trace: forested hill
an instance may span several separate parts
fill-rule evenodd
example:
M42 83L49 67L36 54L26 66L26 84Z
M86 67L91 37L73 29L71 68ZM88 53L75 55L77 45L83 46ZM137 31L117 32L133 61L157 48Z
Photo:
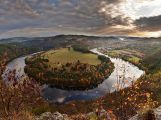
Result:
M90 48L99 47L103 47L115 49L129 48L130 49L137 50L145 54L145 58L144 57L143 63L148 64L149 59L156 59L154 63L153 61L154 66L156 62L157 65L157 61L161 58L159 58L161 52L159 52L161 44L161 38L144 38L130 37L118 36L100 37L94 36L74 35L56 35L58 36L48 37L41 37L29 38L23 37L3 39L0 40L0 55L1 57L4 53L5 52L8 54L9 58L10 59L27 54L28 54L44 50L48 50L53 48L64 47L68 46L69 45L73 45L77 44L86 45L90 47ZM147 57L148 60L146 60Z
M159 70L161 69L161 49L157 49L159 50L156 50L156 52L151 54L142 61L142 64L148 68L149 70L149 72L154 73Z

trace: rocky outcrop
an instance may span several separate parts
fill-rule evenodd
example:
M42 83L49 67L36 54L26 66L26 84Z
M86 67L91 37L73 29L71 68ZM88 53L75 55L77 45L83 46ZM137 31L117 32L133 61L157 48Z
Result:
M50 112L46 112L42 114L38 117L37 116L36 120L99 120L97 119L102 120L116 120L116 117L115 116L112 112L108 111L107 113L107 111L103 109L98 112L91 112L87 114L80 114L69 116L65 114L62 114L58 112L52 113Z
M161 106L155 109L151 110L151 112L147 113L146 116L142 116L138 114L128 120L161 120Z
M42 116L37 117L36 120L73 120L71 119L67 116L67 115L59 113L59 112L52 113L50 112L46 112L42 114L40 115Z
M156 119L157 120L161 120L161 106L159 107L155 109L154 108L154 112Z

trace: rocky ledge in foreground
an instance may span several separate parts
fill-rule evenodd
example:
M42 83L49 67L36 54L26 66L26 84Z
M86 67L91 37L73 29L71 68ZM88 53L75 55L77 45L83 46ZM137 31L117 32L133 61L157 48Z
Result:
M145 114L144 115L140 115L138 114L128 120L161 120L161 106L157 108L149 111Z
M107 112L106 110L102 109L101 111L97 112L91 112L87 114L79 114L71 116L70 116L66 114L62 114L58 112L53 113L49 112L46 112L37 117L36 120L117 120L116 116L111 112L109 111ZM161 106L155 109L151 110L143 115L140 115L138 114L128 120L161 120Z
M106 110L102 109L101 111L97 112L91 112L87 114L80 114L71 116L65 115L67 114L62 114L58 112L53 113L49 112L46 112L42 114L38 117L37 116L36 120L116 120L116 119L115 115L111 112L109 111L107 112Z

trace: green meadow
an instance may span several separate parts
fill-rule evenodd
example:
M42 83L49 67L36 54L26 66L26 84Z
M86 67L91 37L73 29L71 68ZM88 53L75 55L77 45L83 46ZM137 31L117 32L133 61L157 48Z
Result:
M90 53L83 53L76 51L74 51L71 47L70 49L66 48L60 48L62 49L55 50L51 50L42 54L41 56L44 58L49 60L48 64L52 67L56 67L54 66L59 64L57 63L63 64L70 63L74 63L78 61L78 60L82 63L87 63L91 65L97 65L101 63L101 61L99 60L97 55Z

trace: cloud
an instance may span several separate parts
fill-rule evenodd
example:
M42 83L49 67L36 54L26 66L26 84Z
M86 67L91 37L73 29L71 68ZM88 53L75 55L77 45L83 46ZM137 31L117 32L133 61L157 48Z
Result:
M117 25L126 25L130 24L131 20L131 19L123 14L120 10L120 0L119 2L118 0L116 5L116 0L111 3L111 0L110 2L108 1L104 2L106 1L102 1L100 6L99 13L103 14L105 16L106 24L106 25L110 26Z
M160 31L161 29L161 15L157 16L151 17L144 17L136 20L134 24L136 25L138 30L140 30L144 31L142 30L147 31Z
M21 29L17 29L11 30L1 33L0 38L10 38L14 36L19 37L44 37L57 35L62 34L73 34L78 35L76 34L80 35L85 34L83 35L88 35L92 34L91 35L93 34L88 30L87 29L84 34L84 31L80 29L66 28L63 27L63 29L60 27L56 27L40 28L32 28L28 27L28 28Z
M101 1L95 0L43 0L0 0L0 14L4 15L0 16L5 18L7 24L0 24L3 28L8 29L12 29L18 28L22 28L27 26L40 27L57 26L74 27L78 27L86 29L90 27L91 28L101 27L105 25L107 26L111 26L115 24L123 24L126 22L125 19L122 19L121 14L115 14L115 16L113 16L112 12L112 8L121 1L115 0L99 0ZM100 12L101 7L103 2L106 3L106 7L109 6L107 10L111 10L109 14L108 15ZM116 6L114 10L113 8L113 12L117 13L116 8Z
M93 34L101 33L104 34L127 34L141 30L158 30L160 26L154 25L153 21L157 21L159 25L160 24L158 20L161 19L153 16L155 15L159 15L161 11L160 7L161 5L160 0L101 0L0 0L0 34L5 33L5 37L7 33L11 35L10 33L15 30L20 32L24 32L24 30L29 28L36 31L42 31L40 32L35 32L34 35L37 33L46 33L43 28L47 29L52 27L52 30L56 31L58 28L61 29L59 32L66 30L66 32L71 31L75 32L75 31L83 33L93 32ZM145 18L139 18L143 16ZM17 34L12 34L13 36ZM136 28L133 27L136 26ZM36 34L39 35L41 34Z
M126 15L130 17L135 20L136 19L138 19L142 17L149 17L161 15L161 1L159 0L126 0L126 2L123 2L122 6L121 4L121 8L120 10Z

